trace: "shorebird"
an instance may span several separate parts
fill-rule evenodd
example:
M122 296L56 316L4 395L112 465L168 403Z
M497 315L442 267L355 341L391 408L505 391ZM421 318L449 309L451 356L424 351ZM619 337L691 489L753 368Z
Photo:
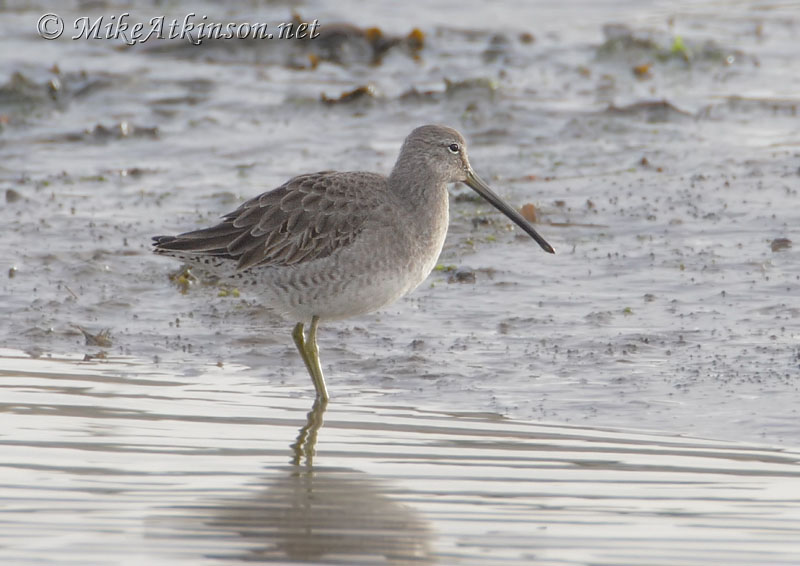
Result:
M449 222L448 184L463 181L534 239L549 254L555 251L516 210L500 198L473 170L469 162L465 140L457 130L439 125L424 125L413 130L404 141L397 162L388 177L377 173L324 171L296 176L277 188L246 201L214 226L173 236L154 236L154 253L174 257L190 265L195 273L242 286L250 286L266 296L268 306L296 322L292 336L315 386L317 399L326 402L329 397L319 358L317 332L320 321L336 320L372 312L401 298L422 283L435 266L443 246Z

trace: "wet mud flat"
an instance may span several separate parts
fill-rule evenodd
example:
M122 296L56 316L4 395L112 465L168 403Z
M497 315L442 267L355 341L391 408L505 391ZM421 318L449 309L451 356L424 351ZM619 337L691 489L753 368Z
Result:
M464 5L457 20L448 5L432 3L419 13L307 3L295 15L287 7L136 6L132 20L204 10L215 20L284 21L320 19L323 36L313 42L209 41L200 46L166 41L130 46L111 41L45 41L30 32L39 13L29 6L3 6L0 23L8 48L0 59L0 346L14 351L0 363L7 431L1 438L8 481L20 503L7 515L10 532L29 533L28 511L73 498L79 502L49 516L55 533L86 503L97 522L76 524L76 531L97 532L107 520L122 521L113 540L124 541L151 516L186 515L179 524L153 527L167 557L197 562L193 549L183 559L176 548L208 519L234 548L231 555L267 561L289 556L290 542L247 545L233 531L269 538L262 529L236 522L262 518L259 510L225 512L270 485L283 494L306 476L292 472L290 444L305 420L312 388L289 334L292 325L272 315L253 290L224 288L181 277L179 266L149 253L150 237L209 225L247 199L301 172L329 169L388 171L412 126L445 122L466 134L473 166L499 193L529 216L558 253L549 257L464 188L452 188L451 229L439 266L414 294L378 313L321 327L319 343L333 401L319 435L316 465L348 469L330 480L349 494L357 474L377 472L374 507L424 503L408 521L427 543L394 541L439 563L481 563L479 557L507 550L510 560L557 559L603 563L696 563L674 541L699 540L703 524L712 524L707 546L689 547L707 563L790 562L792 537L780 538L778 524L795 536L793 450L800 446L799 207L797 15L790 5L771 3L694 4L630 3L580 5L548 3L497 10ZM599 519L580 531L572 499L553 506L534 498L531 476L546 483L545 497L564 497L584 484L605 494L601 474L625 483L625 474L598 456L599 471L584 462L574 483L556 487L531 461L507 466L501 460L548 449L535 436L550 426L587 432L614 428L609 437L643 434L653 446L674 440L717 450L758 451L771 456L747 462L747 473L697 472L717 467L704 456L688 465L700 508L686 498L660 508L650 487L588 511ZM473 452L488 458L464 487L441 487L440 509L419 486ZM392 472L379 445L424 446L427 427L466 418L467 436L432 440L432 451L401 450L406 465ZM725 502L710 503L713 490L737 490L733 477L745 477L748 511L761 506L766 527L754 534ZM512 538L535 524L548 540L558 508L568 514L562 545L514 549ZM490 415L527 438L496 457L479 438L493 422L464 416ZM240 472L187 472L224 468L223 439L251 439ZM186 460L171 438L190 429L220 446ZM519 511L519 529L501 522L505 546L468 535ZM69 438L118 434L128 437L121 447L68 447ZM174 464L188 492L155 509ZM459 500L493 472L503 479L496 493ZM684 458L682 449L647 462L679 485L669 460ZM51 554L36 540L13 556L38 564ZM116 8L65 6L62 17L98 16ZM436 469L434 454L452 440L459 456ZM216 413L226 430L180 424ZM634 529L622 515L662 530L620 540ZM564 549L591 530L618 544L601 552L602 537ZM405 406L403 433L380 428ZM103 540L93 561L123 560ZM36 491L20 470L39 472L48 492ZM717 504L730 526L727 539L711 510ZM615 461L629 462L617 440L609 440ZM145 469L129 470L130 454L142 456ZM125 483L136 497L112 496ZM52 453L43 430L62 443ZM255 442L280 437L267 452ZM647 545L679 553L646 553ZM67 532L54 547L81 536ZM107 396L124 406L109 410Z
M595 8L567 27L556 5L518 16L531 24L483 29L467 16L461 26L448 24L432 5L428 24L401 14L389 26L377 15L349 19L320 5L303 11L326 22L318 42L158 42L135 45L70 39L48 42L17 30L33 11L5 12L10 41L20 47L6 58L0 83L4 207L3 344L37 354L131 355L143 359L246 364L269 382L305 379L288 337L288 325L268 313L253 290L170 284L174 265L149 253L150 237L210 225L219 215L297 173L331 168L388 171L411 124L446 122L466 132L475 169L506 198L529 213L559 253L547 258L482 203L454 187L451 231L439 267L414 295L380 313L322 328L323 363L336 382L396 385L407 402L445 399L473 410L607 426L634 426L713 437L797 443L796 380L800 364L796 297L800 271L796 260L798 179L793 15L773 6L734 7L713 27L702 8L649 6L620 17ZM219 18L288 20L305 16L271 11L212 13ZM85 331L94 336L107 330L110 346L87 345Z

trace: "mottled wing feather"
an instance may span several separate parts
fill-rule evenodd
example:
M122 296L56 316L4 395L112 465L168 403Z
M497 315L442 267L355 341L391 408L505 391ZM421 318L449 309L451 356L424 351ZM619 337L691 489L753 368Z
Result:
M211 255L236 260L239 271L259 265L288 266L329 256L335 251L351 244L362 230L370 212L377 203L375 195L379 193L380 185L386 183L385 177L371 173L342 173L324 171L295 177L276 189L249 200L233 211L223 216L222 222L216 226L171 237L155 238L156 249L163 252L182 251L200 255Z

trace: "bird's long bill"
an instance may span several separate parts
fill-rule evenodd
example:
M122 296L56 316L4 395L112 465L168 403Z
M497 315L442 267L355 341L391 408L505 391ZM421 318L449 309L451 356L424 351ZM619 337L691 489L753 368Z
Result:
M495 193L471 170L469 169L465 183L521 228L535 240L540 246L544 250L549 253L555 253L553 248L517 211L504 201Z

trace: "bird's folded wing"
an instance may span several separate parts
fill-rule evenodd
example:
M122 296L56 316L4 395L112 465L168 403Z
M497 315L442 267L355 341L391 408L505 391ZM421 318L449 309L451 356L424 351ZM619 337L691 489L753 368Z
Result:
M325 171L294 177L278 188L249 200L233 211L225 215L221 223L209 228L185 233L172 238L163 238L156 243L157 249L183 251L201 255L212 255L236 260L239 271L261 265L288 266L326 257L351 244L361 232L375 202L372 197L386 181L385 176L369 173L343 173Z

